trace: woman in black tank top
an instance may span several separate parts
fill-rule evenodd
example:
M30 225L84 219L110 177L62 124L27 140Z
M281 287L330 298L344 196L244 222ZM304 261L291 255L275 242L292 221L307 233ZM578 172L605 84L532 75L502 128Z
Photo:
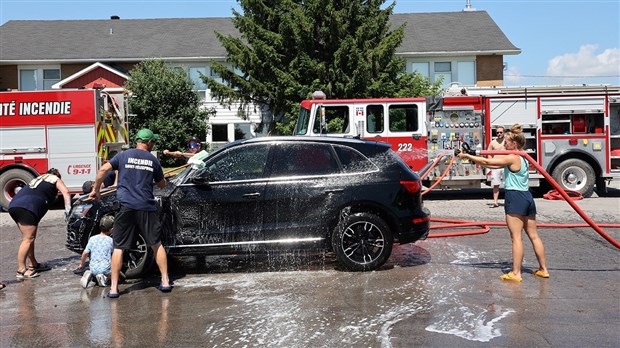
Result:
M59 191L62 193L65 204L65 213L69 212L71 204L71 197L66 186L60 178L60 172L56 169L52 168L42 175L34 179L17 193L10 202L8 211L10 215L15 222L22 235L22 239L18 250L17 259L18 266L16 274L16 279L27 279L37 277L40 271L51 269L46 265L37 261L35 255L35 241L39 222L47 212L50 206L54 201ZM30 260L31 265L27 268L26 259Z

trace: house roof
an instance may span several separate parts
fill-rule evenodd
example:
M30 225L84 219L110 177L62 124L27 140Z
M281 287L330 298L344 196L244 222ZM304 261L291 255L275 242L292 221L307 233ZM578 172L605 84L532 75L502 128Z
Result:
M15 20L9 21L0 27L0 64L11 64L31 62L46 63L58 62L133 61L149 58L161 58L167 60L199 60L225 58L226 52L215 36L215 31L227 35L239 35L230 18L181 18L177 19L126 19L92 20ZM465 11L461 12L392 14L391 23L395 26L407 23L405 38L397 53L407 56L439 54L519 54L520 50L512 44L497 25L485 11Z
M520 49L513 45L495 22L486 11L464 11L458 12L395 14L391 17L391 22L394 27L406 23L405 36L401 45L397 50L397 54L408 55L426 55L450 53L457 54L494 54L513 55L521 53Z

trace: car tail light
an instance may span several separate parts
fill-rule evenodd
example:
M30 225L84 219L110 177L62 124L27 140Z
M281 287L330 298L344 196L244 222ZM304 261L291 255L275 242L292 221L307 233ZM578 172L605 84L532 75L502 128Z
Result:
M430 216L426 216L424 217L416 218L411 221L415 224L418 224L423 222L430 221Z
M408 192L413 193L419 193L421 189L421 186L420 181L416 180L404 180L400 181L400 183Z

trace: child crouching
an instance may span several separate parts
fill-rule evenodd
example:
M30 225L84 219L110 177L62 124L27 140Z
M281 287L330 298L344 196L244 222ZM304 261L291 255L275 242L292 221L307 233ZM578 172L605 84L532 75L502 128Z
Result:
M104 287L108 285L111 272L111 258L113 250L113 240L111 236L114 222L114 216L108 215L102 218L99 225L101 233L90 238L82 254L79 269L84 269L87 257L90 259L89 264L90 269L85 271L80 281L80 285L85 288L95 285L95 281L100 286Z

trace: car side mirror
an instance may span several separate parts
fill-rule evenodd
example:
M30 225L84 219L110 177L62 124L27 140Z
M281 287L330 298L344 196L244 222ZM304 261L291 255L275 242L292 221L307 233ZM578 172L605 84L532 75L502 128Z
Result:
M209 184L209 180L203 177L194 177L190 179L190 182L196 185L207 185Z
M200 168L195 174L191 179L190 177L190 182L197 185L207 185L212 181L214 180L214 176L205 168Z

